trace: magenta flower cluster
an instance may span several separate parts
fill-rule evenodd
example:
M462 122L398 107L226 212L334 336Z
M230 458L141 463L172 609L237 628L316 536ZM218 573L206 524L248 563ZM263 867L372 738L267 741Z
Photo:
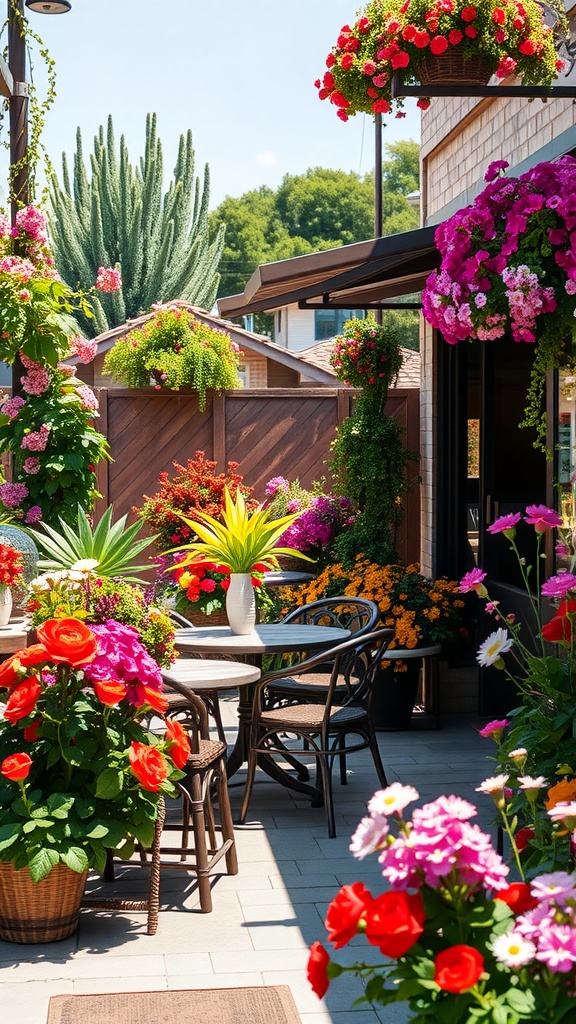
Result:
M576 305L576 159L566 156L554 163L541 163L516 179L497 176L507 165L503 160L490 165L486 177L488 184L471 206L460 211L437 229L435 239L442 256L441 268L429 277L423 296L423 311L428 322L440 331L450 345L466 339L493 340L509 333L515 341L532 343L538 340L544 330L570 334L574 324L572 319Z
M312 505L295 521L281 537L279 544L305 553L311 550L328 547L340 533L354 522L354 515L350 499L344 496L320 495L313 499ZM300 503L296 500L288 503L288 511L299 511Z
M538 900L538 906L517 917L514 930L531 944L534 960L546 964L552 973L567 973L574 970L576 963L576 887L574 875L560 871L535 877L531 883L531 895Z
M132 626L120 623L113 619L109 619L103 624L90 625L91 630L98 636L98 653L95 659L84 668L85 676L91 680L103 682L111 680L125 685L128 702L138 707L145 703L146 698L145 687L161 692L163 685L161 671L158 665L140 642L138 630Z

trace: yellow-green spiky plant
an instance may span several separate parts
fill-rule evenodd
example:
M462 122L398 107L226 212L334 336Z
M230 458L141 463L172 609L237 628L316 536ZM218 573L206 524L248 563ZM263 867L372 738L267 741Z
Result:
M235 499L225 487L224 498L223 523L202 511L196 511L194 520L181 516L200 539L172 550L184 550L190 552L185 561L179 563L179 567L194 561L208 561L227 566L232 573L248 573L256 566L263 567L267 570L279 568L278 555L286 555L300 557L308 561L313 561L295 549L275 546L287 528L303 513L297 512L275 519L271 518L270 509L260 506L253 511L248 511L242 492L237 488Z

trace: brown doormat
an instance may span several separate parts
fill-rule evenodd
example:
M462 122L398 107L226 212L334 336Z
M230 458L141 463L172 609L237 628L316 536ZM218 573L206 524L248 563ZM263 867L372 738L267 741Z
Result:
M116 993L93 995L63 995L50 997L47 1024L180 1024L184 1021L195 1022L213 1022L217 1024L301 1024L289 987L284 985L255 987Z

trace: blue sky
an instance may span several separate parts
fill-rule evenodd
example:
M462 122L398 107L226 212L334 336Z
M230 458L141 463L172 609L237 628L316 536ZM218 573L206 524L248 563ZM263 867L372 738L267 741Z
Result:
M51 17L29 11L30 25L43 39L57 64L57 99L48 116L43 139L52 160L60 172L62 151L73 157L76 129L81 126L85 152L90 152L99 125L112 113L118 138L124 133L133 163L143 153L146 112L156 112L166 168L170 173L175 162L179 135L192 129L198 174L209 164L212 209L227 195L237 197L264 184L277 189L285 174L299 174L316 166L366 173L374 164L373 119L361 114L342 124L331 105L319 101L313 83L323 72L325 58L343 24L355 20L357 0L141 0L73 0L71 13ZM383 137L384 143L405 139L419 140L419 113L411 101L406 101L406 119L388 119ZM40 59L33 73L40 87L42 80Z

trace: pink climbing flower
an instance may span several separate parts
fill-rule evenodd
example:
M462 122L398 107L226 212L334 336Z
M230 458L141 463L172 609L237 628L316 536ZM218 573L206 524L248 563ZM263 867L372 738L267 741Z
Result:
M99 267L95 285L97 289L105 293L112 293L120 290L122 286L122 279L120 270L115 268L109 268Z
M27 206L16 213L16 226L20 231L24 231L33 242L46 243L48 238L46 227L46 219L44 214L34 206Z
M45 450L48 440L51 428L48 424L42 424L38 431L32 431L25 435L21 443L20 448L32 451L41 451Z
M81 363L85 364L90 362L94 359L98 347L95 339L86 339L79 335L74 335L70 342L71 354L76 355Z

